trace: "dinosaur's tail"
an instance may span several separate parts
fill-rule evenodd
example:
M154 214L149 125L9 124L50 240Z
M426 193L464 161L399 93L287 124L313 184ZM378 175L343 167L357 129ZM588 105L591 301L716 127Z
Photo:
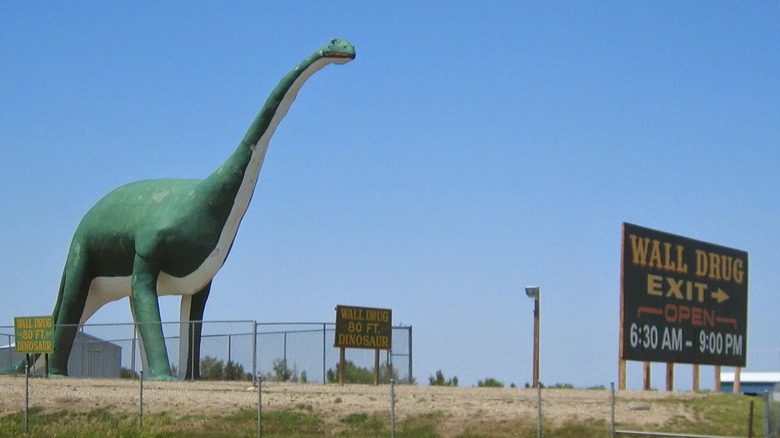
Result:
M66 272L64 268L63 271L60 284L56 303L54 308L53 315L53 322L55 325L55 329L58 322L58 317L60 310L61 304L63 299L65 284L66 276Z
M25 367L25 359L23 358L13 365L6 367L0 368L0 375L15 374L19 374L24 373ZM53 320L56 327L60 307L63 297L66 273L63 269L63 272L59 289L57 301L53 313ZM41 355L39 354L33 354L31 357L33 365ZM11 353L9 344L9 355Z

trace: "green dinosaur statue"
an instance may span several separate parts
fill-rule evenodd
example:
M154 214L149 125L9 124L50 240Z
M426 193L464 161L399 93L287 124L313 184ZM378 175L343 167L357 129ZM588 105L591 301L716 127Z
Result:
M158 179L136 182L118 188L99 201L83 218L74 235L66 262L53 316L55 323L54 341L55 349L49 361L50 376L67 375L67 364L78 326L84 323L104 304L128 296L147 365L146 371L151 379L173 380L163 334L158 299L159 295L182 295L181 320L186 321L201 321L214 275L225 261L252 196L270 139L306 80L316 72L331 63L343 64L355 58L355 48L346 40L334 39L306 58L284 77L273 90L233 154L213 173L203 180ZM201 328L197 323L193 330L183 330L181 342L187 352L186 370L198 377ZM191 331L194 339L187 339Z

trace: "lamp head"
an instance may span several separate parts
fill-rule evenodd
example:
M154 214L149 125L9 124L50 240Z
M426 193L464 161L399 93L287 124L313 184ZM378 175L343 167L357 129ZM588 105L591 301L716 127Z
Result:
M537 286L529 286L525 288L526 295L530 298L537 299L538 299L540 295L540 288Z

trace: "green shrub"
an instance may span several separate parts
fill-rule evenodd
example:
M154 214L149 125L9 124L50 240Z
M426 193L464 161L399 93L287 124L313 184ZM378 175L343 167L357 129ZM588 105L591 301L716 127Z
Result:
M493 378L486 378L486 379L478 381L477 385L478 387L482 387L503 388L505 384Z
M359 367L351 361L346 361L344 372L344 383L353 384L374 384L374 370L367 368ZM380 365L379 374L379 383L385 384L390 383L391 378L398 383L398 374L396 370L388 365L386 361ZM329 383L339 383L340 364L336 364L335 369L328 369L327 373L327 379Z
M457 375L449 379L445 379L444 373L440 370L437 370L435 377L430 375L429 380L429 386L451 386L458 387L458 380Z

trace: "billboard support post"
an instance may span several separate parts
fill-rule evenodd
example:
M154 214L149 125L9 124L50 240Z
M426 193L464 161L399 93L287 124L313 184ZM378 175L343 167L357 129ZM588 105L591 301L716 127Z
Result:
M374 368L375 372L374 377L374 386L378 386L380 382L380 350L375 348L374 353Z
M343 386L345 382L345 373L346 363L345 352L346 348L341 346L340 350L339 373L339 377L338 375L340 385Z
M721 380L720 376L721 372L721 366L717 364L714 368L714 375L715 373L714 380L714 391L716 392L720 392L721 390Z

